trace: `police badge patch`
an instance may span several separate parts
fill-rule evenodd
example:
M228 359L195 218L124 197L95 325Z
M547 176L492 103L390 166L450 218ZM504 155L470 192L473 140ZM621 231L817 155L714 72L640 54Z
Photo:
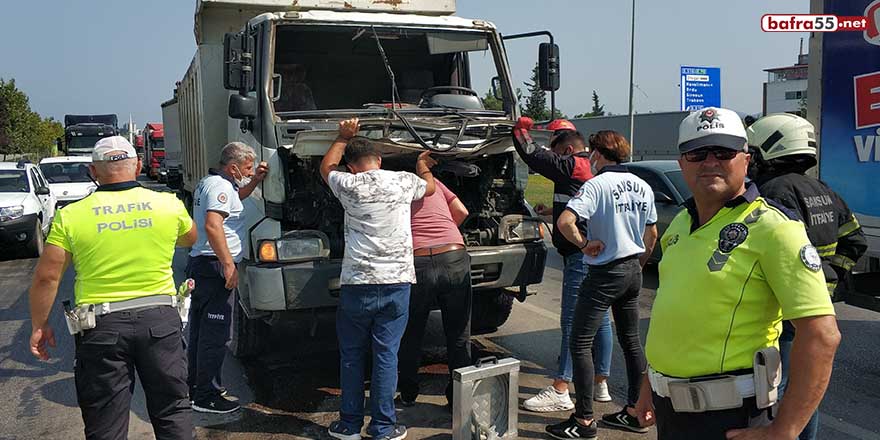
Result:
M720 231L719 236L718 249L725 254L730 252L745 241L748 235L748 227L742 223L731 223L726 226Z
M802 247L800 251L800 256L801 260L805 266L809 269L814 272L818 272L822 266L821 259L816 249L813 245L809 245L809 244Z

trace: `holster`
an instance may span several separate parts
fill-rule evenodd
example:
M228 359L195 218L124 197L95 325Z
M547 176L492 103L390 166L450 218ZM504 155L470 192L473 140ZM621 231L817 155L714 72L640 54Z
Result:
M778 387L781 382L781 356L779 350L774 347L768 347L756 352L754 358L754 375L756 404L759 409L767 408L772 406L778 401Z
M703 381L693 381L669 382L668 387L670 399L675 412L696 413L737 408L743 406L743 398L736 385L736 376L725 376Z
M64 313L65 320L67 324L68 330L71 335L79 334L86 330L95 328L96 324L96 315L94 305L90 304L84 304Z

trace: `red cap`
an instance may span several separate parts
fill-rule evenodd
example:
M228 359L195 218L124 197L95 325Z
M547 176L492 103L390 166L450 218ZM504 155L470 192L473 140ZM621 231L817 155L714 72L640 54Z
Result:
M546 126L546 130L552 131L565 130L578 130L573 123L565 119L557 119L552 121Z

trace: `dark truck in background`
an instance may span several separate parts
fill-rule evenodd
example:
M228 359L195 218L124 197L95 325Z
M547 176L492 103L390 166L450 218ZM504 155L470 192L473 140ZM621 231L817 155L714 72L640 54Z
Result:
M100 115L64 115L64 147L58 151L63 151L66 156L90 156L96 142L102 138L113 136L119 134L117 115L113 114L104 114Z

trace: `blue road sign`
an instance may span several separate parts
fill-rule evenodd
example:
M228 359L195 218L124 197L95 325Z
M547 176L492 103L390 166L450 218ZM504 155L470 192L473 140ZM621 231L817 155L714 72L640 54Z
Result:
M681 96L680 103L680 110L685 111L695 111L707 107L721 107L721 79L720 68L714 67L705 67L681 66L680 73L680 92Z

